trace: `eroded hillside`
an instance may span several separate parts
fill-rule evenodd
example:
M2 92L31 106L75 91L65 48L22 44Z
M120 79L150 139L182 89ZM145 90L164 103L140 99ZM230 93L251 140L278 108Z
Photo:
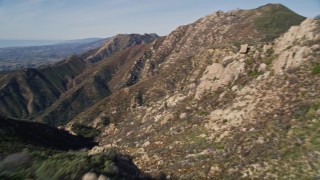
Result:
M8 117L30 119L36 119L54 125L63 125L76 115L92 105L102 98L107 96L111 93L109 89L115 89L107 84L113 77L120 67L130 65L130 61L141 56L146 48L143 44L149 43L159 37L156 35L120 34L109 39L103 46L95 50L92 50L80 56L73 56L66 59L53 65L35 69L26 69L0 74L0 113ZM97 63L101 58L105 60L101 63ZM143 45L137 47L129 48L138 45Z
M154 43L150 56L144 59L144 65L139 68L138 79L128 87L112 94L75 118L72 122L80 122L102 128L103 132L100 138L100 145L91 151L96 153L115 146L122 151L133 156L136 164L145 171L154 174L161 172L187 179L211 177L224 178L261 178L305 178L317 176L319 167L319 144L317 136L319 116L319 68L319 21L308 19L298 26L292 27L283 35L274 41L266 42L262 33L253 29L243 32L237 28L245 21L238 20L232 23L224 19L240 18L251 13L251 11L234 11L226 13L217 13L204 18L191 25L181 27L166 37ZM238 54L239 44L237 40L243 43L249 43L250 47L248 54ZM223 35L216 37L225 37L220 42L210 36L209 30ZM108 126L98 126L106 121L110 122ZM232 37L232 29L238 29ZM216 27L209 27L212 22Z

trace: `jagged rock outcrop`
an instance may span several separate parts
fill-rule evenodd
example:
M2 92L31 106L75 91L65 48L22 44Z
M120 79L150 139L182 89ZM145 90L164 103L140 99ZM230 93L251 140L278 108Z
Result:
M316 30L318 27L317 21L311 19L307 19L299 26L291 27L287 33L276 41L274 46L275 54L279 56L273 65L274 72L277 74L282 73L287 70L292 69L299 66L304 62L309 60L311 52L316 50L320 48L318 44L312 44L312 42L320 41L320 35Z
M202 95L206 92L213 92L217 90L219 89L217 88L225 87L237 80L239 76L245 73L245 64L243 60L239 55L235 55L231 56L227 56L219 63L212 63L214 64L208 66L200 79L200 82L198 86L195 94L195 98L199 100L200 100Z

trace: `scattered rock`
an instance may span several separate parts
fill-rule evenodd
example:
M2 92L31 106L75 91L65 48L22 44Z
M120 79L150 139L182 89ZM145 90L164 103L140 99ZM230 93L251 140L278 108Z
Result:
M219 173L220 173L221 169L216 165L211 167L209 172L208 175L209 177L213 177Z
M237 85L233 85L235 86L232 86L231 90L233 91L237 91L238 90L238 86Z
M97 180L98 179L96 174L91 172L89 172L85 174L82 178L82 180Z
M103 175L100 175L98 179L99 180L109 180L111 179Z
M94 147L90 150L88 154L91 155L100 153L104 151L104 148L100 146L96 146Z
M247 53L249 49L248 44L243 44L245 45L241 45L239 53L242 54L247 54Z
M118 132L120 130L118 129L117 129L115 124L111 123L113 124L110 124L105 128L104 135L112 135Z
M187 113L181 113L179 116L180 119L184 119L187 118Z
M146 147L150 145L150 143L151 142L147 141L141 145L143 146L141 147Z
M267 65L263 63L259 65L258 71L261 72L265 72L267 67Z

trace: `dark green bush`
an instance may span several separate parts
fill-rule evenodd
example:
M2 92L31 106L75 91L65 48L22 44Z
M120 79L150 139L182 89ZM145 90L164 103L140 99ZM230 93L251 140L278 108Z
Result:
M248 71L248 76L251 77L256 77L262 74L263 73L256 70L253 71L251 70Z
M266 51L268 57L269 57L274 53L274 49L272 48L267 49L267 53Z
M52 156L48 158L48 159L41 163L40 167L36 170L36 176L40 179L45 179L49 177L53 179L79 179L86 171L87 158L85 154L86 153L76 153L78 154L70 153L60 153Z
M88 138L93 138L97 136L101 133L100 130L84 125L76 123L77 124L73 124L71 130L75 133L81 136Z
M93 172L97 174L103 174L109 177L116 177L120 174L118 168L116 165L117 159L119 155L115 150L108 150L110 151L99 154L90 156L86 152L82 151L78 152L65 152L39 151L30 153L30 152L22 153L28 157L32 157L29 163L15 163L13 168L12 164L3 164L3 162L0 163L0 179L24 179L28 178L37 179L47 179L49 178L53 180L58 179L80 179L85 173L89 172Z
M320 74L320 64L319 64L315 66L314 66L312 70L312 73L315 74Z

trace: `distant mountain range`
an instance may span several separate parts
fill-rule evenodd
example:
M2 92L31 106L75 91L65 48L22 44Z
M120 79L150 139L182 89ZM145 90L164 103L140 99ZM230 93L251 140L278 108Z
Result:
M48 177L48 170L54 170L53 175L61 173L56 179L72 174L74 178L66 179L79 179L91 173L96 177L102 175L117 179L124 176L128 179L134 179L144 174L134 164L143 171L161 179L318 179L320 164L320 60L320 20L306 19L281 4L269 4L250 10L235 10L227 12L217 12L206 16L190 24L179 27L166 36L160 37L155 34L119 34L104 40L95 41L74 47L73 43L60 45L55 51L65 55L67 47L76 54L49 65L0 73L0 114L8 118L0 118L0 133L4 134L5 144L12 145L11 137L25 141L18 133L34 126L47 129L49 124L65 131L53 130L62 140L66 131L86 137L94 137L99 144L90 150L59 154L43 158L40 165L35 165L35 175L28 168L23 179ZM115 157L108 154L107 158L99 157L114 148L133 157L133 162L128 158L122 158L121 154ZM45 134L51 142L53 132L48 134L35 128L35 136ZM39 143L37 139L32 144L51 150L47 143ZM47 161L68 166L59 170ZM12 119L24 119L34 123L17 122ZM33 57L41 56L41 51L34 51ZM5 168L5 178L11 177L7 170L10 166ZM20 152L23 148L17 148L13 153ZM33 137L32 132L26 132L29 137ZM82 167L79 172L73 167ZM42 127L37 123L48 124ZM64 162L72 159L72 163ZM47 56L49 51L45 50Z
M0 74L0 113L4 113L10 117L23 118L34 118L41 113L48 107L52 105L51 110L43 114L48 121L54 124L64 124L65 121L79 113L102 98L110 94L110 90L107 84L117 70L124 65L133 65L133 60L143 54L144 48L151 42L159 38L159 36L152 34L138 35L140 34L120 34L104 41L104 44L95 49L86 52L77 56L74 55L54 64L35 69L31 68ZM68 49L72 49L74 44L57 45L58 50L64 51ZM51 121L48 116L56 115L56 109L61 109L60 115L55 121ZM77 112L68 111L64 111L66 103L72 103L68 106ZM85 44L84 47L87 48L89 44ZM18 105L14 107L8 104ZM119 84L122 80L114 83ZM126 74L131 72L122 72ZM92 43L96 45L96 41ZM110 60L106 61L107 57ZM105 61L98 63L103 60Z
M63 40L16 40L4 39L0 39L0 48L13 47L19 47L36 46L51 45L63 42Z
M12 47L0 48L0 71L6 71L24 68L33 68L38 66L51 64L55 62L60 61L65 58L72 55L81 54L85 52L99 47L103 45L108 39L108 38L103 39L99 38L87 38L89 39L71 40L72 41L55 42L55 44L49 45L34 46L18 47ZM29 42L29 44L49 43L48 41L38 42L40 41L28 41L24 43L24 41L18 41L17 43L21 42L22 44L19 46L24 46ZM52 41L49 42L53 43Z
M96 41L104 39L105 38L86 38L84 39L66 40L16 40L4 39L0 39L0 48L6 48L11 47L9 48L16 47L20 47L39 46L43 46L60 44L77 43L87 43Z

